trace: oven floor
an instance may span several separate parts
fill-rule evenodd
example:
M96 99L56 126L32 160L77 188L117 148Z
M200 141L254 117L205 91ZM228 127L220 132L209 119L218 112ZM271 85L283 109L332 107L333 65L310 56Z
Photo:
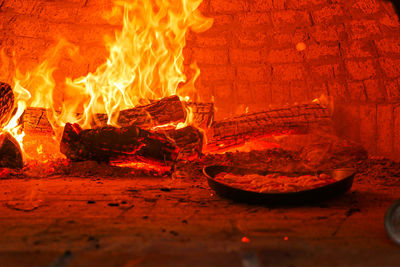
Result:
M300 207L272 208L233 203L215 196L202 177L184 179L139 177L129 178L102 179L63 177L36 179L0 179L0 215L0 266L231 266L330 266L345 265L368 266L397 266L400 262L400 248L390 241L386 234L383 224L384 214L391 203L400 197L400 179L395 177L390 181L364 175L358 176L351 191L337 199L322 203ZM247 237L249 242L242 242L242 237Z

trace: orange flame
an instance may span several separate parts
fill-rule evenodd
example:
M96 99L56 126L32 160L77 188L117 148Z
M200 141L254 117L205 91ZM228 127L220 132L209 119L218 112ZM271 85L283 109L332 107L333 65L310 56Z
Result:
M96 123L96 113L106 113L108 117L108 124L116 126L120 110L135 107L140 101L160 98L176 94L184 96L194 89L194 83L200 72L195 62L191 64L191 68L195 70L195 74L189 79L185 76L183 50L186 44L186 35L188 31L201 32L207 30L212 26L213 20L202 16L198 8L203 0L118 0L107 18L109 22L122 21L122 29L115 32L115 37L110 41L106 41L105 45L108 51L108 59L93 72L78 78L67 77L62 84L58 84L53 76L54 71L60 67L60 55L67 52L68 58L75 59L79 49L62 38L57 45L51 48L45 56L45 60L32 71L23 74L17 69L14 80L15 84L14 89L18 105L18 111L12 120L15 124L26 107L41 107L49 109L47 116L57 135L61 134L62 128L66 122L77 123L84 128L89 128ZM55 94L55 90L62 91L62 94Z

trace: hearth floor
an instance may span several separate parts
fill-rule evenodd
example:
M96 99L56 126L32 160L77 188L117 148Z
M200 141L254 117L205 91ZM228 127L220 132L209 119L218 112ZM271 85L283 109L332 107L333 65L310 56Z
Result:
M0 266L231 266L334 266L341 265L368 266L400 266L400 248L390 241L384 229L383 220L385 212L391 203L400 197L400 185L399 178L390 183L384 183L377 179L364 176L357 178L351 192L336 199L322 203L298 207L268 207L237 204L214 195L203 177L194 179L188 177L183 179L139 177L113 178L89 178L57 177L38 179L0 179L0 215ZM250 242L242 242L242 237L247 237Z

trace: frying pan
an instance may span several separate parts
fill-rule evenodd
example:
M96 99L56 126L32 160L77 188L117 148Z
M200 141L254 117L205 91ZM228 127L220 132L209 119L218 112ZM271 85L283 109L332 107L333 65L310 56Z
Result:
M203 168L203 172L207 179L209 186L220 196L239 202L263 204L285 204L294 205L322 201L343 194L349 190L353 183L355 172L355 170L349 168L328 170L323 172L305 173L289 173L279 172L280 175L295 176L307 175L308 174L314 175L324 173L329 175L337 181L327 185L307 190L294 192L272 193L263 193L246 190L234 187L226 183L221 182L214 179L219 173L223 172L241 175L248 174L254 174L265 175L275 173L227 166L215 165Z

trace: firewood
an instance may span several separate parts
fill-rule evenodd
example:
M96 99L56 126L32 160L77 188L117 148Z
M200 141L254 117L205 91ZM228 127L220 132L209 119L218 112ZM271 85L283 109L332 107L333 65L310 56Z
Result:
M155 126L171 123L185 122L185 112L181 102L178 96L170 96L143 106L139 106L131 109L123 110L120 112L118 120L119 125L123 127L133 125L139 126L142 128L148 129ZM47 132L52 133L53 131L46 114L46 109L42 108L28 108L23 115L21 121L26 132L33 132L35 131L47 133ZM96 114L96 124L101 127L107 125L108 116L105 114Z
M202 129L206 129L210 127L214 119L214 105L215 104L211 103L188 102L184 103L184 105L191 111L193 118L192 125L193 125Z
M73 161L79 161L92 160L100 162L119 161L142 161L152 160L158 163L164 163L169 164L176 160L179 150L173 141L164 135L147 131L135 126L131 126L119 128L108 126L95 129L82 130L79 125L67 123L65 127L60 145L60 151L69 159Z
M0 82L0 126L3 127L6 125L11 117L14 105L14 95L11 86L5 83Z
M1 168L5 168L18 169L23 167L23 161L22 152L19 144L12 135L6 132L0 135L0 166Z
M167 130L165 134L169 137L175 141L175 143L179 149L179 155L178 160L190 160L195 159L201 156L202 152L203 144L203 133L197 128L192 126L188 126L180 129L173 129Z
M229 147L240 145L253 138L258 138L261 136L291 134L303 134L308 132L314 127L322 127L329 126L331 122L331 117L327 108L315 103L309 104L298 105L256 113L243 115L214 122L210 129L207 150L212 151L224 150Z

